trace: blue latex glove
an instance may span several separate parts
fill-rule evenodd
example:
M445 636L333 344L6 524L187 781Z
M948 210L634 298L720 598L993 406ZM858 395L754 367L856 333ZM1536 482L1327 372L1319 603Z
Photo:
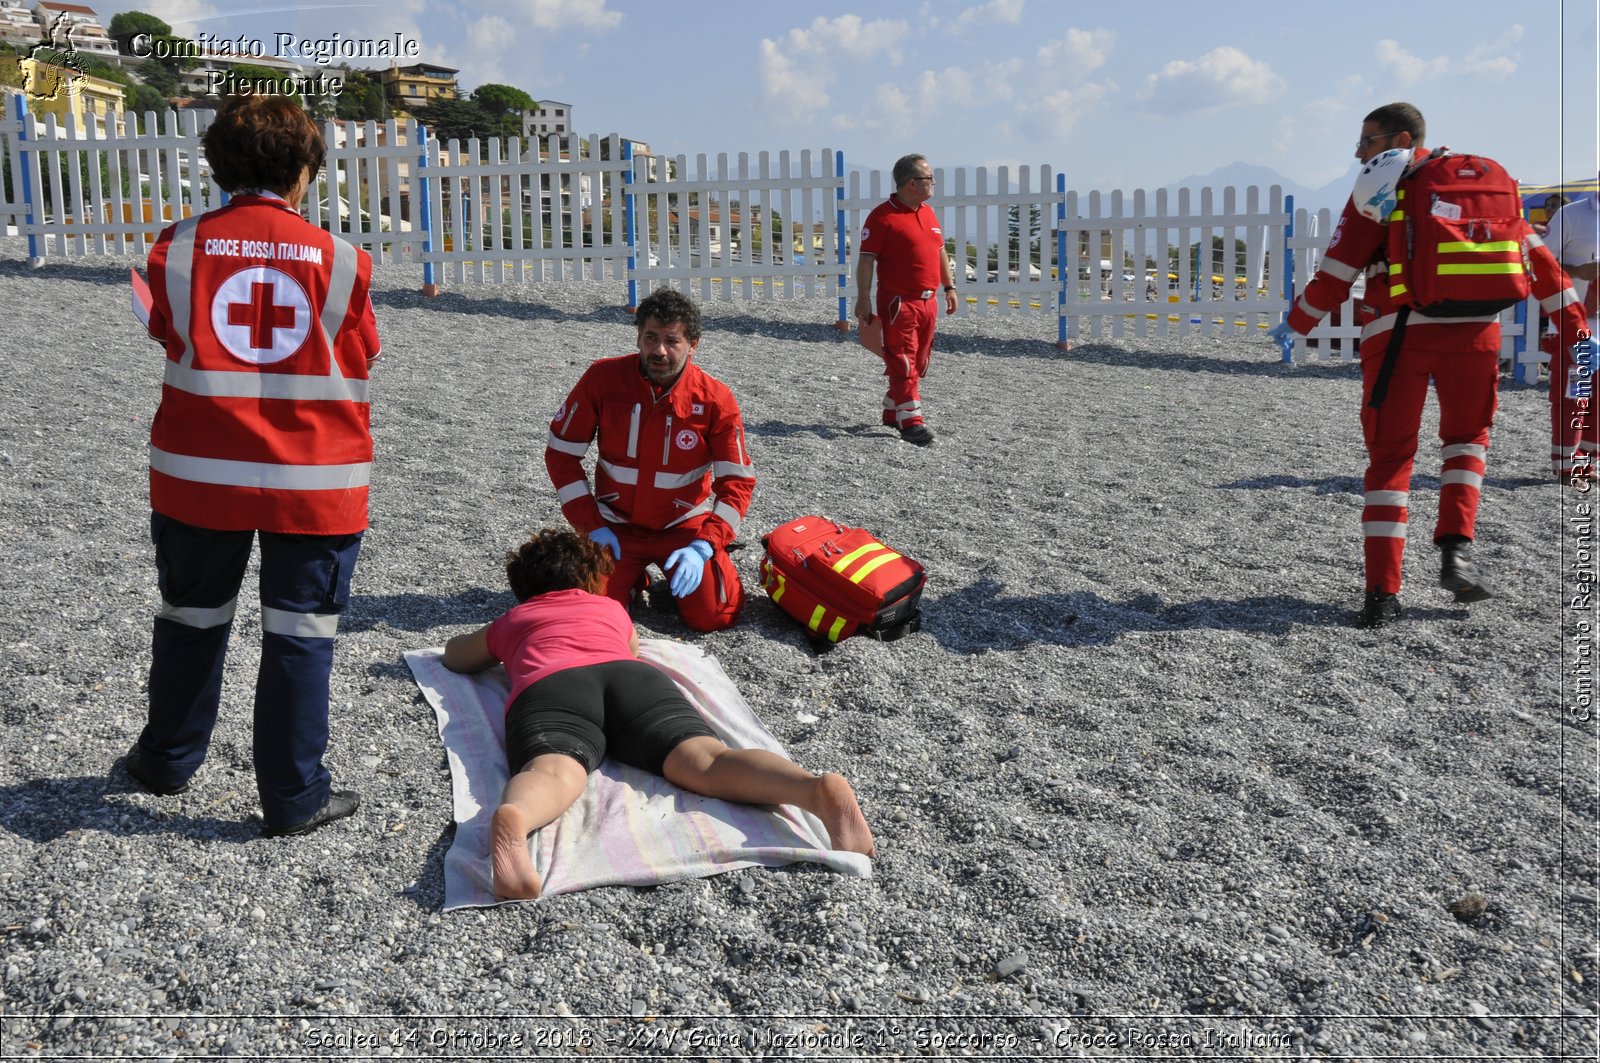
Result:
M620 560L621 556L620 543L615 533L608 527L602 526L588 533L590 540L597 543L612 553L614 559Z
M1292 337L1293 332L1286 318L1275 326L1267 331L1267 335L1272 341L1281 346Z
M669 555L664 567L671 573L670 590L675 597L682 598L694 592L700 586L706 564L713 556L713 549L707 541L697 539Z

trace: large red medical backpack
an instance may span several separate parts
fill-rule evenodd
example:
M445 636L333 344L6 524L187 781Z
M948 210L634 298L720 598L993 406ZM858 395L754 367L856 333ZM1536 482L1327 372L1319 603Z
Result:
M833 643L858 633L883 641L892 641L920 629L919 601L926 579L922 565L881 543L864 529L845 526L818 516L806 516L787 522L762 539L766 552L760 566L762 585L775 605L805 626L815 641Z
M1434 317L1476 316L1499 312L1529 297L1531 284L1527 237L1530 230L1523 219L1521 198L1516 181L1493 159L1441 149L1429 155L1400 181L1387 235L1390 294L1397 304Z

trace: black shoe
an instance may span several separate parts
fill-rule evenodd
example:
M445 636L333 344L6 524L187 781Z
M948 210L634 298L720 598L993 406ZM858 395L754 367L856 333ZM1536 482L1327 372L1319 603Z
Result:
M271 838L303 835L331 822L351 816L360 806L360 796L356 791L332 791L327 803L308 819L298 824L282 828L266 828L263 832L263 836Z
M924 424L919 424L900 429L901 439L916 446L927 446L933 443L935 434Z
M1457 535L1438 541L1442 557L1440 577L1440 586L1453 592L1455 603L1462 604L1478 602L1492 597L1492 593L1483 580L1482 576L1471 557L1471 540Z
M1402 609L1396 594L1375 590L1371 590L1366 593L1364 604L1356 625L1361 628L1379 628L1399 618L1402 614Z
M157 796L173 796L181 794L191 789L189 780L176 785L162 785L157 783L140 745L136 742L131 748L124 763L125 770L131 779L143 789Z

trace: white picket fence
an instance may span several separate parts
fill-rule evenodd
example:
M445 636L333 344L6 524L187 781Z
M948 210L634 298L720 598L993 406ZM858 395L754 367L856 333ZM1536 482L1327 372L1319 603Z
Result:
M327 123L328 160L303 208L309 219L369 250L377 260L419 266L423 285L598 280L626 283L629 306L658 286L675 286L708 300L837 297L837 321L849 321L855 294L853 241L866 215L889 195L888 174L851 172L833 150L707 156L634 158L619 137L438 143L414 123ZM954 254L961 313L1038 313L1056 318L1058 340L1259 333L1279 319L1289 303L1285 269L1299 286L1313 274L1335 219L1292 210L1279 188L1078 193L1050 167L938 171L934 205ZM14 189L0 201L0 224L15 224L36 264L56 256L142 255L171 221L221 205L225 197L210 181L199 139L210 112L147 114L121 135L33 119L11 93L0 128ZM1295 358L1354 359L1359 335L1354 298L1292 349ZM1503 315L1503 353L1525 380L1545 358L1537 345L1538 306L1531 303Z

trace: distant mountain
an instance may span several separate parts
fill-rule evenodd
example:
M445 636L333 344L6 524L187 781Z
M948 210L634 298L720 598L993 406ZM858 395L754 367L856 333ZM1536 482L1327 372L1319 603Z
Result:
M1322 187L1313 189L1299 184L1285 177L1268 167L1240 162L1226 165L1206 174L1187 177L1167 187L1170 191L1188 187L1192 192L1204 187L1219 189L1230 186L1242 189L1252 185L1259 186L1263 191L1275 184L1281 186L1285 195L1293 195L1296 209L1316 210L1327 207L1335 216L1344 206L1354 180L1354 165L1351 172L1340 176Z

